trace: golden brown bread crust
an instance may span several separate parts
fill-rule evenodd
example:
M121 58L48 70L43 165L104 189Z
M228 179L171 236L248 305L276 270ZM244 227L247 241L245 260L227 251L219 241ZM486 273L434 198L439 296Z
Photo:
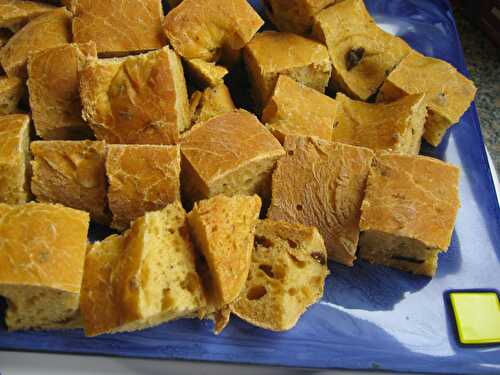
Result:
M161 27L163 15L161 0L145 0L131 1L111 0L105 1L83 0L73 0L70 6L74 15L72 28L73 32L74 42L78 43L95 42L98 54L114 55L129 52L146 51L161 48L166 44Z
M276 331L290 330L309 306L321 298L323 294L324 281L329 272L326 262L327 255L323 239L316 228L279 221L263 220L257 224L249 276L245 286L237 300L231 306L232 312L253 325Z
M41 15L31 21L15 34L0 51L0 62L7 75L12 76L27 77L26 64L29 55L43 50L49 48L72 42L71 29L71 14L64 8L60 8Z
M109 143L172 144L178 139L180 132L188 128L190 124L189 107L186 85L179 57L168 46L146 54L114 59L92 59L81 72L80 91L83 107L83 118L88 121L97 138Z
M210 199L197 202L192 210L188 215L188 222L193 234L193 238L199 250L205 257L211 276L212 285L207 286L214 291L215 300L211 301L216 308L220 308L234 301L241 291L245 284L249 269L255 228L261 207L261 199L257 196L238 196L228 197L220 195Z
M194 59L198 58L207 61L217 61L223 49L239 50L251 39L264 22L246 0L206 0L202 2L195 0L185 0L166 15L163 28L170 43L177 53L187 59Z
M269 18L279 31L293 32L297 34L306 35L310 34L313 23L313 16L323 9L335 3L338 0L263 0L264 8Z
M103 224L109 224L110 218L107 210L106 193L107 187L105 169L106 150L104 141L86 141L36 141L31 144L31 151L33 155L32 168L33 174L31 182L31 189L37 200L41 202L59 203L69 207L89 212L92 219Z
M25 203L29 197L28 167L29 163L29 116L18 114L13 115L0 116L0 203L19 204Z
M87 58L96 58L97 56L94 42L83 44L68 44L44 50L28 57L28 84L30 106L37 135L45 139L76 139L91 138L92 132L82 117L82 107L79 92L79 72L83 67Z
M160 209L173 202L180 199L180 146L142 145L109 145L106 163L106 171L109 183L108 194L109 206L113 214L112 227L122 230L128 227L131 221L141 216L146 212Z
M207 87L214 87L225 83L223 79L228 73L228 70L224 67L216 64L212 62L207 62L203 60L199 59L194 59L190 60L186 60L186 66L187 74L191 79L199 88L203 89Z
M272 135L258 120L255 116L243 110L237 110L213 118L204 123L197 124L181 138L181 144L184 190L188 197L194 200L206 198L222 193L227 195L240 194L252 194L262 191L262 185L266 184L276 160L284 154L284 150L276 139Z
M217 86L206 88L203 92L195 91L192 95L190 101L190 105L191 119L193 124L207 121L216 116L235 110L236 108L231 97L229 90L226 85L222 84Z
M477 90L473 82L469 80L448 63L442 60L425 56L413 50L398 66L387 78L381 88L377 98L378 101L389 101L397 99L405 95L420 93L425 93L428 101L429 113L425 126L424 138L434 146L438 146L447 129L452 125L458 122L473 100Z
M328 83L331 72L331 64L327 48L321 43L295 34L282 32L266 31L257 34L244 49L243 55L250 78L253 97L257 106L260 110L265 106L275 87L279 74L285 74L307 86L323 93Z
M299 83L285 75L280 75L272 96L263 111L262 116L262 120L274 135L283 143L286 136L292 135L316 137L327 140L331 140L332 134L337 112L337 103L333 99Z
M0 77L0 115L6 115L15 112L17 109L18 104L20 100L24 95L26 91L25 85L23 80L17 77Z
M404 153L417 155L420 150L421 139L424 131L425 118L427 113L426 106L425 94L419 94L411 95L390 103L368 103L350 99L341 93L336 96L338 107L337 123L333 130L332 141L370 148L375 151L383 151Z
M384 154L376 157L375 162L369 173L365 197L361 208L362 212L360 224L361 231L377 231L417 240L429 247L436 248L446 251L449 245L458 209L460 205L458 189L459 175L459 168L431 157L390 154Z
M293 137L287 137L284 146L289 154L279 160L272 178L272 201L267 216L274 220L283 220L317 227L324 238L329 258L345 265L353 266L359 235L359 224L360 210L369 169L374 153L369 149L337 143L332 143L317 139Z
M377 26L365 7L363 0L344 0L316 14L313 29L313 35L327 45L333 66L331 83L335 88L339 88L351 97L364 100L375 94L386 77L409 52L410 48L402 39L387 33Z
M58 205L34 203L28 203L24 205L11 206L0 203L0 238L7 239L0 244L0 285L18 285L42 287L56 289L62 292L79 293L81 285L86 248L89 217L87 213Z
M32 1L20 0L0 0L0 28L8 28L15 32L16 31L32 19L47 12L55 9L55 7L51 5Z

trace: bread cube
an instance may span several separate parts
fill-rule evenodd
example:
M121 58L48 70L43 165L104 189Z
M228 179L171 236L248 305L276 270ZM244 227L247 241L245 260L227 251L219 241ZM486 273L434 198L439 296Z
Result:
M274 25L281 31L285 31L303 35L308 35L311 31L313 23L313 16L323 9L334 4L338 0L263 0L264 7L267 15Z
M369 103L353 100L338 92L337 97L338 111L336 125L333 130L332 140L338 142L369 148L375 151L386 151L417 155L419 153L427 111L425 95L421 94L410 95L390 103Z
M29 153L29 119L28 115L14 114L0 117L0 203L15 204L21 204L26 202L29 197L28 167Z
M0 115L5 115L10 114L16 111L19 102L26 92L25 87L24 81L17 77L0 77Z
M192 95L190 101L191 120L193 124L200 122L204 122L216 116L235 110L236 108L231 97L229 90L226 85L222 84L221 85L206 88L203 92L195 91Z
M44 50L31 56L28 61L28 85L30 105L37 135L45 139L76 139L91 138L92 132L82 117L82 107L79 92L79 73L88 58L96 56L95 43L85 44L68 44Z
M200 309L206 305L203 289L195 267L195 254L190 238L186 220L186 214L180 203L176 202L159 211L147 213L132 224L131 229L122 235L113 235L100 242L94 243L87 256L81 296L81 308L84 321L85 335L92 336L107 333L133 331L158 325L167 321L185 317L195 317Z
M111 59L92 59L81 72L80 93L83 106L83 118L88 121L97 138L109 143L146 144L173 144L179 138L179 133L190 126L189 107L186 84L180 59L168 46L159 50L140 55Z
M473 100L477 90L473 82L469 80L448 63L442 60L425 56L413 50L387 78L381 88L377 98L378 101L391 101L406 95L418 93L425 93L427 97L428 111L429 113L425 125L424 139L434 146L438 146L449 127L458 122Z
M292 135L317 137L327 140L331 140L332 134L337 112L337 103L333 99L297 82L285 75L280 75L277 82L274 92L262 114L262 120L273 134L283 143L286 136Z
M254 325L275 331L280 331L292 329L306 309L322 297L325 278L329 273L326 261L327 255L323 240L317 229L299 224L268 220L262 220L257 224L250 272L244 289L238 298L231 306L231 311L244 320Z
M333 66L331 81L332 89L339 89L354 99L366 100L376 93L386 77L409 52L410 48L405 41L386 32L379 28L368 12L362 0L345 0L321 11L314 18L313 35L327 45Z
M193 201L211 197L220 194L232 195L237 194L250 194L259 193L266 196L271 174L277 159L285 153L280 144L255 116L243 110L237 110L213 118L203 123L196 124L182 139L181 143L183 178L183 190L187 199Z
M377 156L368 178L366 192L361 209L360 228L362 232L359 253L361 259L421 275L431 276L435 274L439 252L447 251L450 244L458 209L460 205L458 188L459 178L459 168L431 157L390 154L384 154Z
M207 61L217 61L223 53L233 52L239 50L249 42L264 22L246 0L184 0L166 15L163 27L165 33L174 49L178 54L187 59L201 59Z
M0 28L7 28L15 32L17 31L28 22L34 18L35 18L56 8L54 6L33 1L17 0L0 0Z
M27 73L26 66L29 55L53 47L68 43L72 41L71 28L71 14L64 8L60 8L41 15L31 21L15 34L0 51L0 62L4 70L8 76L18 76L22 78L27 78Z
M104 1L86 0L73 0L70 5L74 15L72 27L74 42L78 43L95 42L98 54L113 55L157 49L163 47L166 43L161 26L163 19L163 12L161 0L139 0L133 1L111 0Z
M331 63L326 47L321 43L290 33L268 31L257 34L244 49L244 59L250 77L252 93L255 103L259 111L265 106L272 94L280 74L285 74L305 85L323 93L328 83L331 72Z
M106 150L104 141L36 141L31 143L31 151L33 155L31 189L37 201L42 202L59 203L69 207L89 212L92 219L103 224L109 224L110 219L108 214L106 196L107 187L105 169Z
M112 227L121 230L127 228L132 220L144 215L145 212L158 210L177 200L180 200L180 153L179 146L145 145L109 145L106 162L106 171L109 183L108 194L109 206L113 214Z
M228 70L224 67L211 62L207 62L203 60L199 59L194 59L190 60L186 60L187 73L190 77L193 82L199 87L203 89L207 87L215 87L224 84L223 78L228 74Z
M0 263L0 294L7 299L8 307L6 314L6 323L9 330L34 329L50 328L74 318L78 311L87 240L89 217L87 213L58 205L31 203L13 206L0 204Z
M261 207L261 199L257 196L238 196L228 197L220 195L209 199L197 202L192 210L188 215L188 222L193 234L195 243L205 258L210 275L211 283L209 287L213 292L214 299L208 301L218 309L234 301L241 291L245 284L249 270L255 230Z
M355 259L359 235L359 226L360 210L369 168L374 155L369 149L315 139L298 137L287 137L284 146L288 154L279 160L272 177L272 201L268 213L270 219L302 224L317 227L324 239L329 258L344 265L352 266Z

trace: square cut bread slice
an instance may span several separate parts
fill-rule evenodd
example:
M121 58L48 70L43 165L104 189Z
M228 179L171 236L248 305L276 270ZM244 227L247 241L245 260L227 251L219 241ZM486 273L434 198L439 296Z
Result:
M97 58L94 42L84 44L68 44L43 50L29 57L28 62L28 84L30 106L37 135L44 139L79 139L92 138L92 131L82 117L82 106L79 91L79 73L88 58Z
M327 45L333 67L331 81L332 89L339 89L351 97L357 99L366 100L376 93L386 77L411 50L405 41L382 30L375 22L366 8L363 0L344 0L319 12L314 17L313 35Z
M413 50L385 80L377 97L377 101L392 101L406 95L421 93L426 93L428 109L428 115L425 125L424 139L434 146L438 146L448 128L457 123L468 108L473 100L477 90L474 83L457 71L455 67L442 60L425 56Z
M189 131L184 134L181 140L183 191L186 199L192 202L220 194L230 195L239 194L257 194L268 195L270 177L277 159L285 153L281 145L276 139L259 121L254 115L243 110L236 110L215 117L205 122L197 124Z
M180 199L180 151L179 146L151 145L109 145L106 162L106 172L109 184L108 193L109 206L113 214L112 227L122 230L128 227L130 222L150 211L158 210Z
M207 87L203 92L195 91L192 95L190 101L191 120L193 124L207 121L216 116L235 110L236 108L231 97L228 87L224 84L212 87Z
M337 111L337 104L335 100L315 90L301 84L285 75L280 75L278 79L272 96L263 111L261 119L282 144L286 136L307 136L316 137L330 141L332 137L332 131L335 123Z
M207 62L201 59L194 59L190 60L186 60L185 63L186 68L186 72L188 76L200 89L204 89L208 87L215 87L224 84L224 78L229 72L225 67L218 65L212 62Z
M204 256L212 284L206 287L212 291L213 299L209 297L209 301L217 310L231 303L240 294L248 274L255 228L261 207L261 199L257 196L245 196L239 195L231 197L220 195L209 199L197 202L192 210L188 215L188 223L193 234L193 238L200 252Z
M327 256L325 247L322 237L316 228L279 221L264 220L257 223L250 271L244 289L238 298L231 305L231 311L244 320L256 326L275 331L280 331L292 329L306 309L322 297L325 279L329 272L326 262Z
M332 138L333 141L369 148L375 151L384 151L418 155L420 149L422 136L424 132L424 126L427 113L427 103L425 99L425 94L410 95L390 103L369 103L353 100L339 92L336 97L338 106L338 112Z
M361 259L418 274L433 276L437 267L438 253L447 251L450 244L458 209L460 205L458 188L459 180L459 168L431 157L390 154L382 154L377 156L368 176L366 192L361 209L360 228L362 232L359 245L359 254Z
M329 258L345 265L352 266L355 259L359 235L359 226L360 210L365 188L366 180L374 154L370 149L338 143L333 143L317 139L298 137L287 137L284 146L288 154L279 160L272 177L272 199L268 214L270 219L304 224L317 227L324 239Z
M133 144L174 144L178 139L179 133L190 127L188 95L181 60L168 46L158 50L143 54L113 59L91 59L81 72L80 93L83 106L83 118L88 121L97 138L108 143Z
M174 319L197 316L198 311L206 305L203 288L195 268L195 252L191 242L186 219L186 213L178 201L159 211L151 212L133 222L131 228L122 235L113 235L100 242L94 243L87 256L81 298L81 308L84 321L85 335L92 336L103 334L138 330L158 325Z
M28 115L20 114L11 114L13 115L0 116L0 203L15 204L21 204L27 202L30 196L29 189L29 161L30 157L29 150L30 135L29 124L30 120Z
M0 116L10 114L15 112L21 99L24 95L26 91L24 81L17 77L10 77L0 76Z
M279 31L283 31L290 32L306 36L310 34L313 23L313 16L325 8L332 5L339 0L262 0L266 14Z
M8 76L17 76L23 78L27 78L27 71L26 67L29 55L36 53L45 49L72 42L71 27L71 14L64 8L59 8L40 15L32 20L12 36L4 47L0 51L0 63Z
M7 28L15 32L17 31L29 21L43 14L55 9L55 7L51 5L33 1L21 0L0 0L0 28Z
M163 29L170 43L176 52L184 58L189 60L194 59L199 59L210 62L217 61L224 53L240 50L249 42L264 22L246 0L183 0L180 4L170 11L165 17Z
M86 248L89 217L87 213L58 205L35 203L13 206L0 204L0 262L0 295L7 299L8 307L6 314L6 323L9 330L53 328L73 318L78 311Z
M297 81L322 93L324 92L329 80L331 72L331 64L327 48L321 43L295 34L282 32L267 31L259 33L245 46L243 55L250 79L253 98L259 113L264 108L272 94L280 74L285 74Z
M137 0L133 1L111 0L104 1L86 0L71 0L70 7L73 13L72 31L75 43L86 43L92 41L96 43L98 53L108 55L126 54L133 52L140 52L162 48L166 43L161 26L163 19L163 12L161 0Z
M59 203L69 207L89 212L92 219L103 224L109 224L110 218L107 208L106 194L107 186L105 169L106 147L105 143L101 141L36 141L31 143L31 152L33 156L32 169L31 189L37 201L44 202Z

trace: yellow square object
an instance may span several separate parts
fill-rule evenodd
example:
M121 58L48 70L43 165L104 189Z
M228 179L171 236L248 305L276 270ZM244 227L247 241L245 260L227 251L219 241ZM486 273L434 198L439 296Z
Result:
M462 344L493 344L500 343L500 304L498 296L495 292L451 292L450 298L455 317L459 339Z

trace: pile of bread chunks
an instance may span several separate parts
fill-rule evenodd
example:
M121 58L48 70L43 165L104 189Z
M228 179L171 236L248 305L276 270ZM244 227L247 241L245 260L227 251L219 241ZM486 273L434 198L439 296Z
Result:
M256 326L277 331L291 329L309 306L321 299L328 270L327 259L352 267L358 258L417 274L434 276L439 253L448 250L459 204L459 170L455 166L419 154L422 139L437 147L449 127L458 122L474 98L476 87L447 62L420 54L401 39L379 28L361 0L263 0L267 16L277 31L259 31L265 22L246 0L186 0L172 4L169 13L159 0L62 0L59 5L23 0L0 0L0 101L0 293L8 302L5 320L9 330L83 328L87 336L143 329L181 318L213 319L216 333L222 331L233 314ZM243 66L249 86L237 86L238 94L252 98L252 112L236 107L233 100L236 92L224 84ZM94 243L88 242L89 220L113 227L118 233Z

